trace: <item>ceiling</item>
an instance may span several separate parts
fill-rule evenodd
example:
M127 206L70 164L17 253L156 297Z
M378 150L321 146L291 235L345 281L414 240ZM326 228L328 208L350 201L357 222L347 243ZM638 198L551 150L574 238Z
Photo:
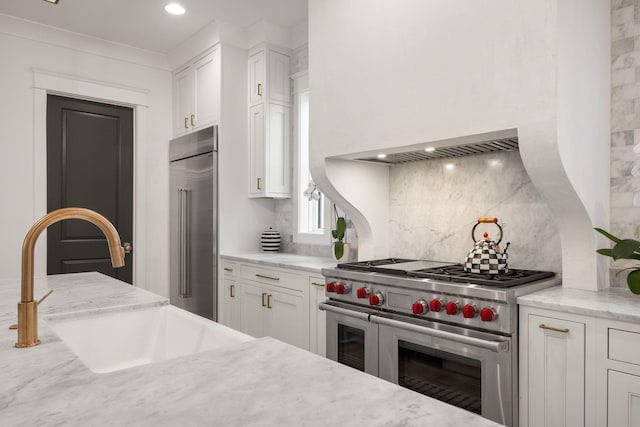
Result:
M0 5L0 13L99 38L160 53L167 53L207 24L214 20L224 21L245 28L261 20L285 27L292 27L305 20L307 15L307 0L176 0L186 8L186 14L179 16L174 16L164 12L164 5L174 0L60 0L57 5L50 4L42 0L1 0Z

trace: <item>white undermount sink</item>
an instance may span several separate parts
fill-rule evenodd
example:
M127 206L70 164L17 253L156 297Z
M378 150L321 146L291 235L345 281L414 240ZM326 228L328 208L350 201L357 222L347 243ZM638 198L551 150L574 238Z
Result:
M251 340L250 336L173 306L169 305L158 307L100 314L73 319L57 320L53 317L45 319L46 323L79 358L88 368L97 373L106 373L204 351L221 348Z

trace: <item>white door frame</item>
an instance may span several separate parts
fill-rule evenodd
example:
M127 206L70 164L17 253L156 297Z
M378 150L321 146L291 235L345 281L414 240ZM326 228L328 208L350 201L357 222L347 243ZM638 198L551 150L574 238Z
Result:
M121 85L110 82L100 81L38 69L32 69L34 94L34 138L33 143L34 197L33 204L34 208L33 217L34 222L47 213L47 152L46 135L47 95L52 94L134 108L134 138L133 229L134 253L146 254L146 234L143 221L146 215L144 199L137 196L146 194L144 177L147 140L147 100L148 90ZM35 274L42 276L46 274L46 233L38 239L45 241L36 246L35 267ZM145 287L145 260L143 256L135 256L133 268L133 285Z

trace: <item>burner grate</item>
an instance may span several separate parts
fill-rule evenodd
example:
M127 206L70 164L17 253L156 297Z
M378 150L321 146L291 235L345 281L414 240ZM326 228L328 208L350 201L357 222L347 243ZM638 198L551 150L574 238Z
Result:
M517 269L510 269L507 273L491 275L465 272L463 264L455 264L453 265L417 270L407 272L408 277L425 278L461 283L466 283L504 288L520 285L548 278L554 277L555 273L551 272Z
M416 261L412 259L392 258L388 258L386 259L382 259L366 261L345 263L337 264L337 268L342 269L360 271L370 271L374 267L382 265L397 264Z

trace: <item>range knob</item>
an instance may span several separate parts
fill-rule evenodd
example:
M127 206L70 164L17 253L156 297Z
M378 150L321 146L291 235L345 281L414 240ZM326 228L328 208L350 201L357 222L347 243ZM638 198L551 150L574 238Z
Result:
M486 322L493 321L497 316L497 312L492 308L488 308L486 307L480 310L480 316L481 320Z
M424 299L420 299L412 304L412 310L413 314L419 315L420 314L426 313L428 310L426 301Z
M341 283L336 285L336 293L339 294L349 294L351 290L351 285Z
M471 304L466 304L468 305L463 306L462 311L463 317L466 318L473 318L476 316L477 312L476 306L475 306Z
M430 311L435 312L440 312L442 309L443 301L439 299L432 299L429 303L429 307Z
M357 296L357 298L362 299L369 297L370 291L369 289L365 287L360 287L362 288L358 288L356 292Z
M335 282L331 282L326 284L326 292L330 292L332 293L336 291L336 284Z
M446 313L449 315L456 315L458 312L460 308L460 304L457 302L448 302L445 307Z
M373 294L369 296L369 301L370 305L375 306L379 306L383 304L384 304L384 297L382 293L380 292L374 292Z

